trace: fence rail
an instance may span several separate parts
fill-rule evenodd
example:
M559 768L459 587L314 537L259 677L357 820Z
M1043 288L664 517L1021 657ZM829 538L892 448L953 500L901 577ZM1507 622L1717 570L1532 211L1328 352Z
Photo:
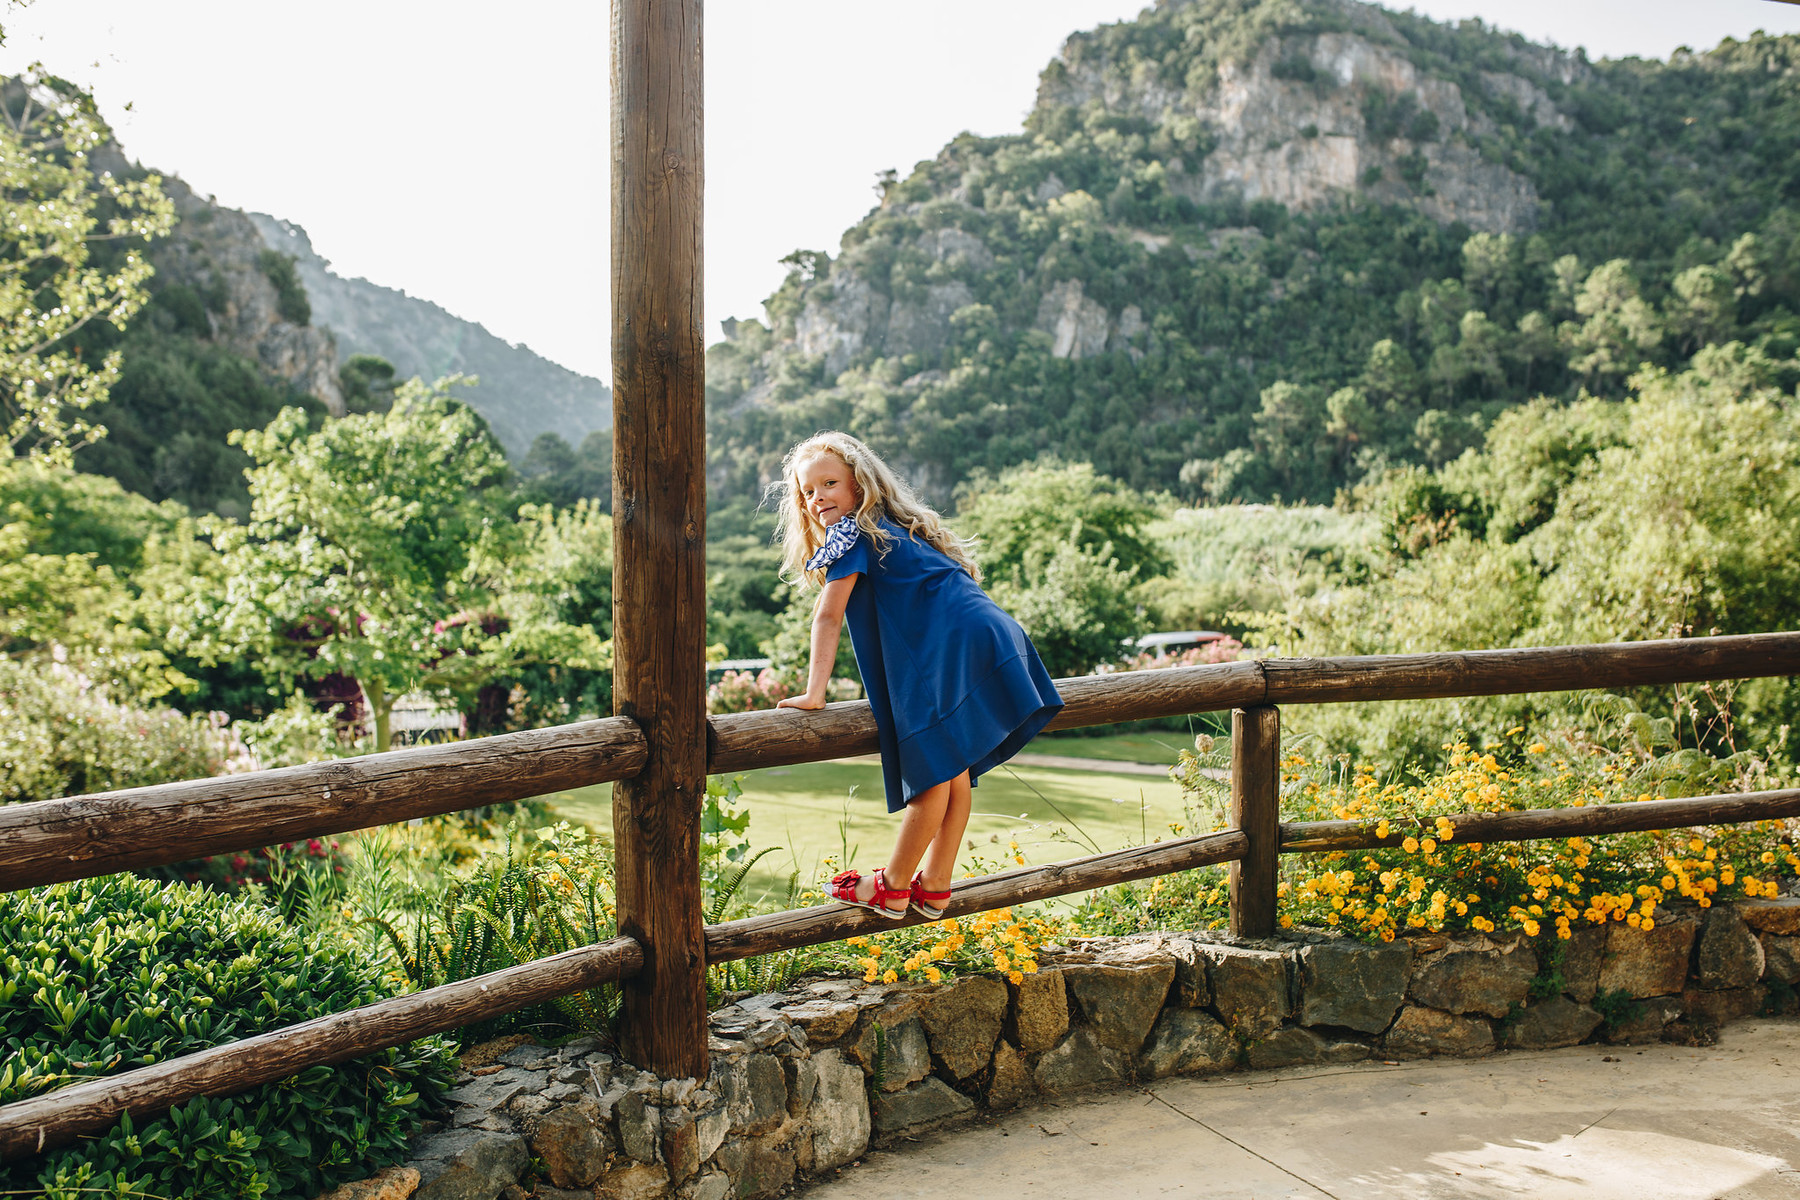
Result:
M0 807L0 889L15 889L338 833L627 778L645 765L649 750L635 721L613 718L283 769ZM1279 659L1079 677L1056 682L1066 703L1052 730L1276 704L1439 698L1656 685L1800 674L1800 632L1785 632L1697 639L1336 659ZM866 701L852 701L807 714L787 709L715 716L708 721L708 774L799 764L877 751L874 719Z
M1232 866L1232 928L1249 937L1273 931L1278 854L1398 845L1406 829L1379 839L1368 822L1279 823L1279 702L1304 703L1427 698L1647 685L1800 674L1800 632L1676 641L1324 660L1281 660L1140 672L1058 681L1068 703L1056 727L1233 709L1233 829L958 882L946 912L955 917L1220 863ZM0 886L18 888L367 826L627 777L646 763L649 749L633 720L614 718L445 746L422 747L325 764L0 808ZM0 1107L0 1160L34 1153L110 1127L121 1113L152 1116L195 1096L231 1094L317 1064L338 1062L607 983L640 979L649 953L636 937L620 936L604 943L375 1004ZM1680 828L1800 816L1800 789L1609 805L1452 816L1455 840L1490 842ZM809 714L780 711L714 717L708 729L708 769L716 772L812 761L874 749L873 721L860 701ZM751 917L704 928L705 962L712 964L833 941L899 925L858 909L823 906Z

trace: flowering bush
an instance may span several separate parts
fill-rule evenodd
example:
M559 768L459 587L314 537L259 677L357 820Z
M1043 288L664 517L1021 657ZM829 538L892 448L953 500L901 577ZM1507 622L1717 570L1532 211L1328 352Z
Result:
M1225 636L1210 642L1171 654L1166 650L1146 651L1112 664L1101 664L1095 671L1099 674L1234 662L1238 660L1243 650L1243 644L1235 638Z
M726 670L721 679L707 689L707 711L713 714L754 711L774 708L779 701L790 697L793 693L778 673L768 667L758 672Z
M1792 829L1782 820L1704 829L1494 844L1458 840L1454 814L1635 802L1657 798L1658 792L1640 791L1641 764L1615 758L1595 767L1548 756L1551 748L1540 739L1521 746L1516 744L1477 752L1460 739L1447 745L1447 767L1419 783L1379 782L1372 769L1293 753L1283 758L1284 808L1296 818L1360 821L1380 838L1400 837L1398 846L1293 856L1284 860L1281 924L1330 925L1367 940L1389 940L1403 930L1489 932L1507 930L1569 938L1577 925L1622 922L1636 928L1654 928L1658 903L1677 895L1705 907L1734 891L1745 898L1778 894L1778 875L1800 873ZM1493 750L1512 753L1504 764Z
M291 842L141 870L136 873L152 878L207 884L220 891L247 891L279 909L285 918L293 919L303 914L308 904L332 903L343 894L348 856L337 839L312 838L302 842Z
M771 668L764 668L754 675L747 671L726 670L720 680L709 687L707 694L707 711L713 714L754 711L774 708L782 700L798 694L803 690L801 683ZM861 688L855 681L844 678L832 678L827 685L827 701L853 700L861 697Z
M1074 922L1038 915L1015 915L1010 907L969 916L952 918L846 940L846 945L859 953L855 960L866 982L894 982L905 979L936 983L961 973L1000 972L1016 984L1037 971L1039 950L1079 933Z
M139 707L117 701L108 690L66 664L53 662L27 665L0 657L0 803L30 801L210 776L247 763L243 747L220 722L206 716L190 716L163 707Z

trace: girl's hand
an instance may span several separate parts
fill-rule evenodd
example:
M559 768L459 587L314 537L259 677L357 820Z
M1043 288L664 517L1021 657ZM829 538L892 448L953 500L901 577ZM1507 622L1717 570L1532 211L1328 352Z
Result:
M816 697L810 694L781 699L777 704L777 708L793 708L803 710L816 710L824 707L826 702L823 696Z

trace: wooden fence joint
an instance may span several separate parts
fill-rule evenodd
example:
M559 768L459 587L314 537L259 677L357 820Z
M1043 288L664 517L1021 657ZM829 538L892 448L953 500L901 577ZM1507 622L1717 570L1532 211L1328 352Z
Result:
M1271 936L1276 929L1280 842L1279 801L1280 767L1280 711L1273 706L1266 705L1232 710L1231 807L1233 824L1247 836L1248 846L1243 859L1232 862L1229 869L1230 929L1237 936L1255 938Z

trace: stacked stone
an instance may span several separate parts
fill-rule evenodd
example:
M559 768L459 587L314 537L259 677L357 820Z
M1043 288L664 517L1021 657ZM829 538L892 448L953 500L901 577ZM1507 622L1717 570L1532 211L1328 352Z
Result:
M709 1078L665 1080L619 1061L591 1037L555 1049L517 1045L461 1077L447 1121L418 1144L409 1165L419 1173L416 1200L591 1199L757 1200L852 1162L873 1145L985 1110L1007 1109L1038 1096L1174 1075L1568 1046L1599 1037L1614 1042L1705 1039L1717 1025L1780 1002L1791 1009L1800 971L1800 898L1661 912L1649 933L1618 924L1576 929L1555 962L1540 962L1533 942L1520 938L1416 936L1373 946L1314 930L1252 943L1203 932L1092 939L1041 957L1041 970L1017 983L972 976L939 986L821 980L787 993L746 997L711 1016Z

